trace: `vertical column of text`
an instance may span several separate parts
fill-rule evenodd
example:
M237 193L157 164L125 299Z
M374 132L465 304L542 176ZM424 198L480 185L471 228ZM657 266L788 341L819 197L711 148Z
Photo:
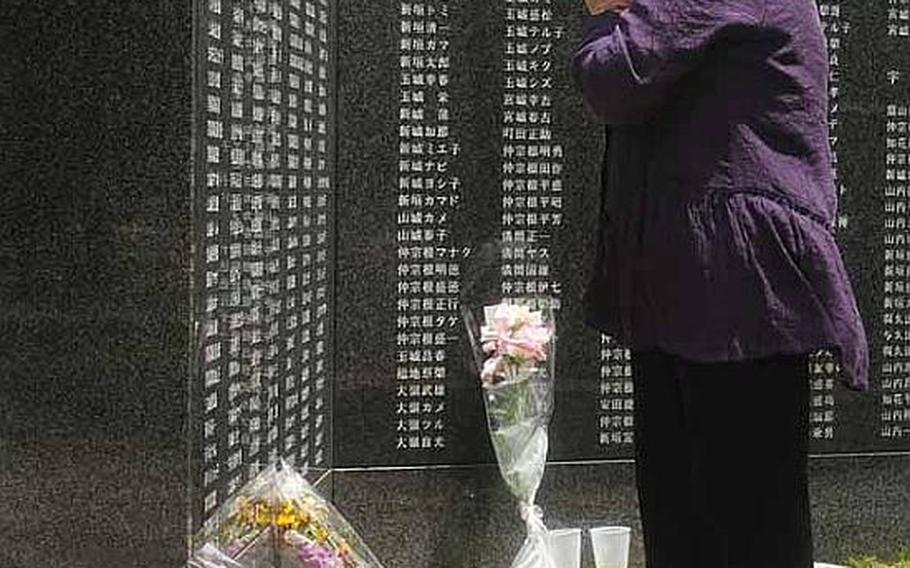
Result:
M293 463L297 458L308 467L325 467L326 433L328 428L327 339L329 324L328 266L330 238L328 227L329 195L332 189L329 138L330 75L329 68L329 10L326 0L291 0L287 12L288 60L286 79L279 69L273 70L287 88L287 122L288 169L282 241L287 292L284 297L283 380L283 437L282 454Z
M910 200L907 193L910 179L910 70L901 61L907 62L906 54L910 46L910 0L888 0L886 51L894 57L888 63L886 73L887 94L885 124L885 171L883 203L884 237L884 266L882 328L881 416L880 437L886 439L898 439L910 436L910 245L910 223Z
M564 36L564 27L553 24L553 13L549 0L506 0L506 9L502 146L502 274L501 291L505 299L552 297L553 308L559 308L561 285L551 270L552 243L556 232L563 223L562 202L562 181L563 145L553 138L553 44Z
M330 126L329 15L327 0L208 0L204 9L206 57L201 74L204 79L203 197L198 227L203 231L201 283L201 406L202 490L205 496L200 513L204 519L264 465L281 457L310 466L323 465L327 428L327 340L329 317L329 195L331 188L329 133Z
M612 450L629 447L633 442L633 387L630 350L621 346L608 336L601 334L600 364L600 391L598 419L598 443L605 450Z
M461 253L452 240L451 215L459 201L460 180L451 166L459 151L459 145L450 132L449 65L449 4L447 0L400 1L399 65L400 69L398 196L397 208L398 242L396 333L397 352L396 383L396 449L401 452L440 451L446 448L445 425L447 368L447 348L459 322L458 302Z
M235 394L239 385L239 333L228 328L236 308L229 308L232 298L239 306L239 265L232 265L223 248L229 244L228 184L231 177L229 162L230 150L236 141L227 139L233 122L229 113L231 101L230 87L232 74L226 63L234 49L229 42L233 28L230 5L224 6L221 0L208 0L203 18L205 30L204 95L205 100L203 170L204 175L203 254L200 259L204 266L204 290L201 296L203 314L201 321L200 359L202 390L201 415L193 418L202 420L202 439L197 447L201 447L203 500L201 514L206 518L226 496L228 487L236 485L237 468L228 469L224 459L228 452L240 449L229 443L239 433L241 404L235 395L229 400L228 393Z
M838 193L842 199L847 190L839 174L838 159L840 133L839 114L841 87L841 55L845 44L849 37L850 23L843 12L840 0L819 0L818 5L820 19L827 43L829 70L828 85L829 107L829 139L831 151L831 164ZM823 351L813 355L810 361L810 438L818 440L834 440L836 424L836 412L834 392L837 377L841 371L836 359L831 352ZM836 230L846 229L849 222L849 213L839 206Z

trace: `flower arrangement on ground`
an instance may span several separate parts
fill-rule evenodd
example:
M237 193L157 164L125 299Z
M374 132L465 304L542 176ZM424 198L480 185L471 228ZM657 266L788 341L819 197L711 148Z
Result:
M304 477L282 460L264 470L218 511L216 529L203 532L188 566L195 568L383 568L380 563L341 514L308 483Z

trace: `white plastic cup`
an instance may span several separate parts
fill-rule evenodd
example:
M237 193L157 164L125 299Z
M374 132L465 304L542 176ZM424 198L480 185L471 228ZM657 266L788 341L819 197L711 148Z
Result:
M631 528L619 526L592 527L589 531L591 538L595 564L595 568L628 568L628 563L631 535Z
M581 554L581 529L557 529L555 530L550 530L548 536L548 542L551 554L556 568L580 568Z

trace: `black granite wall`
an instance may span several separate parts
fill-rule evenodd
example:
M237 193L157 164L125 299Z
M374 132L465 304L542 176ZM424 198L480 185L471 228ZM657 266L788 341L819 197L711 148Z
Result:
M0 20L8 24L2 36L1 94L0 231L0 566L176 566L185 554L188 498L200 500L199 488L187 489L187 440L191 339L191 256L202 241L191 215L191 155L203 138L193 131L194 58L204 57L199 38L203 2L6 2ZM432 400L445 403L444 446L402 452L397 449L396 357L401 116L399 8L356 0L330 4L337 9L337 164L329 225L337 250L334 273L334 410L328 431L334 464L329 491L389 566L475 566L506 562L519 543L521 524L491 462L481 406L456 323L446 321L446 392ZM903 164L886 162L887 138L902 139L898 115L889 131L888 105L910 105L910 61L900 12L890 19L887 7L844 0L824 3L830 37L837 37L837 82L842 94L832 111L846 219L839 233L873 341L873 392L862 396L828 388L826 369L817 371L815 451L830 455L813 461L813 498L820 559L839 560L860 551L887 554L909 540L907 457L883 452L907 449L906 438L882 437L882 414L902 389L882 381L884 344L895 343L893 320L884 321L884 281L899 281L884 245L889 234L902 234L885 194L887 172ZM599 144L598 132L584 121L562 65L579 29L580 6L553 5L561 36L554 38L552 60L553 136L562 146L563 224L554 229L551 268L563 287L562 327L570 340L561 349L560 390L552 438L555 462L546 476L540 499L553 526L623 523L637 527L634 493L623 421L601 427L602 404L621 401L615 415L623 418L622 396L604 395L603 384L622 384L622 375L603 375L602 340L578 325L578 298L587 254L586 226L593 221ZM448 98L429 105L451 113L446 182L459 178L457 205L442 209L454 248L481 251L480 244L501 237L504 117L515 110L503 99L506 4L450 1L443 19L449 62ZM610 429L621 436L615 444L601 442Z
M493 466L478 388L458 322L410 301L446 297L450 272L414 273L414 267L434 264L417 247L454 247L460 251L459 301L495 297L506 280L542 281L538 275L498 272L507 261L494 258L492 274L477 275L478 267L490 269L486 248L499 240L517 216L534 212L507 200L520 194L515 180L560 179L561 192L537 191L537 195L561 196L562 224L542 228L551 280L561 284L556 408L551 435L551 463L540 498L554 527L624 522L635 527L633 559L640 566L641 546L631 468L623 459L632 456L627 360L620 347L581 326L580 299L586 279L599 200L600 129L584 117L579 96L568 79L568 55L579 38L582 8L575 3L527 2L450 2L402 3L399 9L360 0L341 3L338 19L338 146L337 361L334 488L336 497L392 566L503 566L519 546L522 527ZM888 556L910 541L910 522L905 513L910 424L906 414L908 361L904 336L906 265L906 106L910 100L910 63L905 18L895 7L844 0L817 2L830 50L830 134L839 191L838 239L859 298L872 352L871 392L851 393L837 384L838 371L829 353L813 359L811 424L813 510L818 560L843 561L850 555L870 553ZM561 154L543 160L517 156L511 127L542 127ZM443 142L459 147L440 158L413 128L449 126ZM547 121L532 124L531 109L515 103L522 96L549 97ZM413 194L434 194L457 198L453 207L414 204ZM521 161L550 163L551 169L533 176L516 168ZM422 343L414 331L444 334L444 345ZM415 174L414 163L443 161L443 168ZM432 231L431 238L413 238L414 227ZM441 383L445 395L431 389Z
M140 566L171 566L180 561L185 544L184 424L186 413L190 233L188 159L190 149L192 22L187 2L13 2L0 6L2 22L2 157L0 161L0 464L0 565L12 568L27 566Z
M195 4L197 23L194 94L193 213L194 226L193 315L193 367L189 375L190 454L193 529L215 519L216 508L265 465L280 457L320 478L332 465L332 386L334 318L335 151L334 6L325 0L283 1L212 0Z
M568 73L569 55L580 38L581 10L577 5L542 2L471 3L450 1L425 3L439 13L397 11L369 2L344 2L338 14L339 109L338 282L337 465L344 468L377 465L460 464L489 461L478 391L459 320L445 312L412 310L408 303L440 299L438 285L458 284L457 301L474 304L501 294L500 287L515 282L559 286L559 340L557 348L557 404L550 455L557 461L631 457L631 417L628 358L582 323L581 300L593 252L600 195L601 129L587 118ZM888 192L906 192L906 151L900 149L910 94L908 43L899 30L900 17L882 5L873 9L846 0L818 3L830 50L830 137L839 191L838 237L859 301L870 344L872 389L861 396L842 388L833 356L816 356L812 367L811 440L814 453L906 451L910 446L910 419L906 378L910 365L903 328L907 315L904 293L906 242L905 200ZM547 277L499 273L505 260L485 258L485 249L516 227L537 231L547 255ZM408 165L432 157L414 141L430 146L425 137L408 134L413 127L447 126L445 143L459 148L445 157L445 173L415 174ZM542 145L508 138L507 129L542 128L554 157L517 157L508 152ZM458 249L459 276L438 275L432 259L414 260L418 246ZM562 220L551 225L530 223L531 216L544 217L551 211L510 204L517 195L562 201L552 212ZM446 395L412 397L398 391L416 382L401 375L418 367L434 376L419 378L420 388L444 385ZM439 350L417 349L406 342L414 330L444 334L446 344ZM438 176L438 186L455 179L457 189L416 190L405 185L422 176ZM453 207L414 205L412 195L433 193L457 199ZM420 438L444 437L443 447L404 448L401 438L413 433ZM446 96L450 116L439 120L434 102L408 100L416 92L430 100ZM444 412L402 412L401 402L443 405ZM434 73L449 79L445 87L404 83ZM444 236L413 243L407 230L446 231ZM559 190L518 190L516 183L561 183ZM547 97L547 105L539 107L517 105L518 97ZM547 173L520 172L521 166L553 165ZM415 429L399 423L402 418L433 422ZM401 47L424 41L440 43L434 48ZM533 123L530 114L542 108L545 122ZM431 350L434 360L408 361ZM411 276L414 267L431 270L431 275ZM519 45L528 46L529 54L509 53ZM435 58L444 58L444 67L431 65ZM447 321L412 321L426 316Z
M58 4L43 10L12 10L11 65L3 65L9 79L4 123L3 260L3 380L14 408L40 418L44 430L145 432L178 437L171 425L182 419L180 376L185 374L188 281L186 270L190 245L187 158L190 146L190 19L181 3L158 3L155 7L110 2L84 6ZM30 421L13 421L11 426L34 423Z

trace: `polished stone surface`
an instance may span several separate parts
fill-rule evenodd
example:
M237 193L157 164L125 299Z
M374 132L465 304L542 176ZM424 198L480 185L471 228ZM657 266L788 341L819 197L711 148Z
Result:
M334 487L336 504L349 518L389 568L419 567L436 568L506 566L520 546L524 527L495 467L380 471L334 471ZM851 555L875 554L885 558L894 556L910 539L910 456L895 457L835 458L814 459L809 467L816 559L843 562ZM552 528L621 525L633 527L631 566L643 567L643 551L632 465L627 462L595 465L551 465L547 469L538 500L545 513L545 520ZM583 562L591 562L589 545L585 543Z
M182 561L186 543L186 467L185 434L189 312L190 203L189 174L193 23L188 2L111 2L14 3L9 7L13 33L6 35L0 79L13 78L0 173L0 439L0 567L174 567ZM387 429L391 421L387 379L394 366L386 335L376 331L391 322L387 302L394 289L393 261L396 147L394 95L394 13L376 2L341 2L338 129L356 135L342 136L337 181L339 207L351 214L339 218L338 321L344 335L336 356L339 362L336 448L342 465L388 465ZM339 470L329 479L338 504L390 568L485 567L504 565L521 543L522 525L494 466L460 468ZM882 44L868 35L881 27L881 13L847 1L854 24L843 86L853 92L841 103L841 163L848 190L842 202L852 213L850 228L840 233L848 263L859 277L864 314L879 310L881 191L868 180L882 178L882 88L868 92L866 67ZM813 461L812 487L818 558L835 562L860 552L887 555L900 543L910 544L910 465L907 458L840 458ZM464 212L465 239L473 243L490 236L477 228L498 220L498 180L477 173L499 170L499 75L497 7L473 1L452 9L462 27L455 41L454 105L463 116L457 132L471 153L459 167L471 183L474 207ZM551 466L539 498L553 527L628 524L638 531L632 468L628 464ZM592 356L594 344L566 349L562 398L576 406L557 415L553 441L560 458L588 458L594 432L596 367L587 374L572 372L575 358ZM475 385L466 371L454 389L452 427L462 435L446 460L467 464L489 456ZM596 183L596 138L571 120L561 131L571 148L565 162L579 196ZM875 395L862 402L837 392L841 424L850 432L874 433ZM585 254L569 250L561 257L566 273L578 279ZM590 218L590 201L581 197L567 206L576 220ZM577 97L566 90L558 102L560 113L576 112ZM581 237L583 221L577 221L565 242ZM640 539L633 542L633 559L641 565ZM355 44L366 29L372 41Z
M4 89L3 145L0 178L0 400L0 567L15 568L38 566L93 568L112 566L175 566L181 560L185 543L186 455L184 451L189 310L189 174L192 22L189 3L167 0L162 2L4 3L4 19L12 28L4 37L3 74L15 79L15 89Z
M181 448L167 448L139 438L118 443L107 439L48 438L0 445L0 487L4 487L4 499L0 504L0 526L5 542L0 551L0 566L15 568L40 565L94 568L99 566L174 567L180 563L186 544L183 531L185 491ZM452 568L505 566L521 543L523 526L495 466L450 469L335 471L318 486L324 494L334 494L335 502L388 568ZM910 457L814 459L810 469L817 559L843 563L849 555L864 554L893 555L899 545L910 541ZM642 553L633 474L630 463L590 465L550 465L538 499L552 528L619 524L633 527L632 566L641 566Z
M0 387L8 404L31 419L7 425L18 430L38 429L64 432L141 431L161 440L178 440L185 411L189 281L189 135L191 104L189 59L192 24L187 3L167 1L155 4L106 2L87 5L63 2L17 10L11 48L17 80L11 102L14 120L4 122L12 153L4 151L0 259Z
M19 568L39 566L76 568L127 567L173 567L182 562L186 548L185 527L186 509L185 454L180 447L166 447L152 438L138 436L128 439L72 437L48 437L0 442L0 494L0 541L0 567Z

